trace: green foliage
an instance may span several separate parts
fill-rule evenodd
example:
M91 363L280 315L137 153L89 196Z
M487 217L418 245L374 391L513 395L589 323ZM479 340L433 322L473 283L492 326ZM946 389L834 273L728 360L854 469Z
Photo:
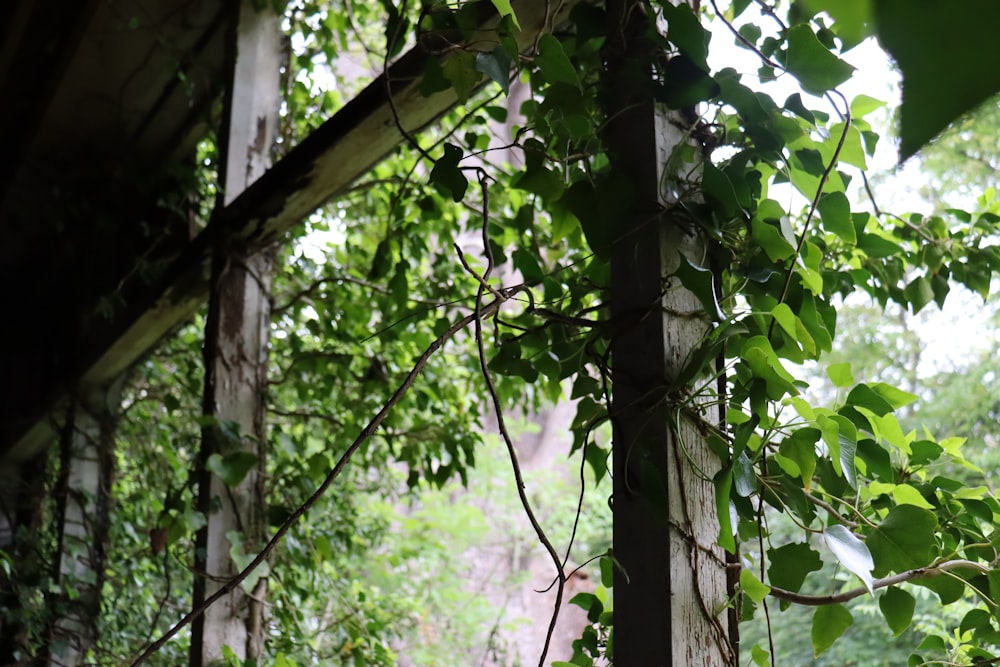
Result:
M839 604L832 604L819 607L813 615L812 632L812 640L814 652L817 656L827 650L850 626L853 622L853 617L845 607Z
M599 428L609 420L610 375L609 259L620 232L615 224L636 193L605 152L604 10L588 3L576 6L565 29L541 36L524 55L513 46L510 31L519 25L509 1L493 0L504 21L489 48L432 53L421 88L425 94L452 88L462 103L434 129L413 137L347 193L312 217L284 248L275 281L268 402L271 420L267 461L235 452L209 458L205 466L232 487L257 464L266 464L270 524L276 528L308 498L421 356L456 321L515 284L522 291L473 333L461 333L437 355L337 481L256 575L270 578L269 664L395 664L402 653L422 664L447 664L481 646L501 657L506 649L493 631L507 622L482 597L464 606L470 576L457 556L491 534L506 537L520 506L504 506L488 517L473 492L490 486L501 464L485 445L480 418L486 408L483 372L495 387L496 410L528 410L569 398L576 401L570 454L584 486L579 497L554 484L537 494L551 512L545 527L560 551L583 561L600 554L601 587L573 598L592 622L574 644L573 666L613 660L612 569L606 493L593 487L608 477L609 445ZM702 303L702 316L712 327L668 394L678 420L692 423L720 456L714 479L721 545L745 560L732 601L748 622L776 597L784 610L795 595L812 597L811 643L800 631L793 649L832 660L840 637L894 635L920 659L993 659L1000 637L996 613L999 503L989 487L965 485L970 464L958 439L916 429L911 405L920 395L912 365L893 373L867 350L867 341L839 349L846 300L863 294L884 314L943 305L955 284L987 297L1000 260L994 205L936 216L872 214L852 199L851 182L866 168L878 137L865 117L881 105L867 95L848 101L835 90L854 70L839 57L873 28L869 3L795 2L786 21L767 34L753 22L731 27L768 76L791 73L803 90L777 102L732 68L709 71L710 35L690 8L660 2L668 32L647 35L658 55L629 82L670 108L685 140L662 164L661 209L651 213L709 240L705 258L683 257L672 276ZM102 618L101 656L131 656L189 604L194 533L206 519L195 507L200 377L198 327L187 327L135 370L120 438L109 573ZM377 72L412 36L473 34L473 4L343 2L290 4L287 21L297 36L286 83L282 141L292 144L342 101L347 91L320 89L320 72L355 42L366 45ZM906 156L997 83L978 73L980 52L972 46L931 68L918 55L939 31L903 3L877 2L877 29L904 69L903 151ZM913 104L925 97L930 75L969 92L925 115ZM803 365L819 361L834 388L814 393ZM187 650L182 639L155 656L156 664L179 664ZM723 401L728 422L720 425L690 406ZM490 135L507 117L517 127L502 154ZM775 659L755 637L750 658L758 665ZM502 106L521 85L530 93L519 109ZM230 536L237 565L250 561L236 532ZM964 610L959 620L927 611L948 604ZM896 342L902 354L915 346L902 325ZM735 22L749 3L734 2L724 19ZM905 25L924 32L921 40L900 40ZM861 582L861 597L834 603ZM891 573L903 575L891 588L877 579ZM469 504L451 504L450 495L467 493ZM860 328L885 332L882 320ZM417 641L440 633L447 643Z

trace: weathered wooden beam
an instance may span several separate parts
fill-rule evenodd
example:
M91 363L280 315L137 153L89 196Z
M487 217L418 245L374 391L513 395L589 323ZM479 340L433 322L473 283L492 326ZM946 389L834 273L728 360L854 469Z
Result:
M418 89L427 61L434 56L418 46L407 53L328 121L323 124L220 213L171 266L157 284L141 299L134 299L113 325L79 347L79 367L67 370L66 387L79 379L83 385L105 385L154 347L162 337L189 318L207 298L213 248L229 239L239 239L251 247L272 243L322 205L336 197L404 140L397 126L396 117L409 133L423 128L454 107L458 101L452 89L424 97ZM572 7L584 0L514 0L512 4L522 30L515 35L520 49L531 48L539 34L565 22ZM36 455L51 439L54 431L46 415L65 402L65 392L56 390L48 406L41 406L35 422L11 443L0 444L0 461L23 461ZM483 2L484 18L472 49L491 50L496 43L494 28L499 20L490 2Z

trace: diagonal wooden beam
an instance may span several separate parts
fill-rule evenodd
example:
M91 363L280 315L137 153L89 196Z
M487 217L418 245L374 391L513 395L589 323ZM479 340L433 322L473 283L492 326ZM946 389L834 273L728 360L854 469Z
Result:
M276 241L315 210L341 193L404 140L396 124L397 117L407 132L417 131L434 121L459 103L453 89L423 97L418 88L426 65L432 55L419 45L408 52L342 109L322 125L215 217L149 291L133 301L113 323L81 343L79 367L66 370L63 388L78 383L93 386L106 385L153 348L160 339L191 317L207 298L212 252L217 245L236 238L251 246L263 246ZM513 0L512 5L522 30L515 35L520 49L530 49L539 35L565 22L572 7L583 0ZM35 421L10 443L0 443L0 461L23 461L39 453L54 435L49 415L65 403L66 391L56 387L47 405L40 407ZM494 29L500 20L490 2L484 2L481 26L470 48L489 51L498 43Z

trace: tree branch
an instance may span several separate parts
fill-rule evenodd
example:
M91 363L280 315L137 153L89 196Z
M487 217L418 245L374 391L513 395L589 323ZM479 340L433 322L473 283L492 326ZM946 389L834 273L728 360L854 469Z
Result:
M949 560L936 565L913 569L894 575L874 580L871 590L874 590L925 577L937 575L957 568L971 568L983 573L991 572L991 568L982 564L966 560ZM824 596L811 596L771 586L770 595L779 599L806 606L822 606L842 603L869 593L868 589L862 586L840 593Z

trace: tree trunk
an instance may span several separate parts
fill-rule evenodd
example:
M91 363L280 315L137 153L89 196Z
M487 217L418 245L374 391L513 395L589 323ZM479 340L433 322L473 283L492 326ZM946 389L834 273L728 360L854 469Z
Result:
M197 536L196 547L195 608L240 570L234 556L253 556L268 539L264 483L264 465L267 439L264 421L273 260L269 251L248 249L237 239L223 239L214 251L204 354L206 370L203 412L209 418L203 431L199 503L209 522ZM277 123L281 43L280 18L267 2L258 13L250 0L245 0L239 8L231 82L226 101L226 121L219 153L224 156L220 178L223 188L220 208L231 201L263 173L268 166ZM252 576L211 607L193 623L190 665L200 667L222 661L225 647L241 660L259 664L263 648L267 578ZM210 461L235 462L246 453L257 459L239 483L229 484L208 469L221 470Z
M59 523L57 579L61 593L55 606L58 611L53 621L47 651L47 664L57 667L71 667L85 663L88 652L96 642L101 587L103 583L106 543L108 538L110 490L112 482L114 442L118 416L119 382L109 390L88 392L75 400L68 415L60 446L61 455L59 480L57 490Z
M676 147L686 141L684 113L663 109L652 100L653 45L649 37L652 23L639 0L609 0L607 56L608 127L606 137L611 158L613 184L632 188L631 207L620 219L611 257L612 303L615 332L612 344L614 452L614 554L621 568L616 570L614 590L614 662L617 667L674 667L736 665L735 651L726 626L727 578L724 552L716 545L719 529L711 477L721 467L699 429L678 414L690 388L674 386L687 357L711 327L699 300L673 276L682 255L703 266L705 241L697 228L673 211L662 186L675 175L663 173ZM691 186L693 164L684 164L683 176Z

